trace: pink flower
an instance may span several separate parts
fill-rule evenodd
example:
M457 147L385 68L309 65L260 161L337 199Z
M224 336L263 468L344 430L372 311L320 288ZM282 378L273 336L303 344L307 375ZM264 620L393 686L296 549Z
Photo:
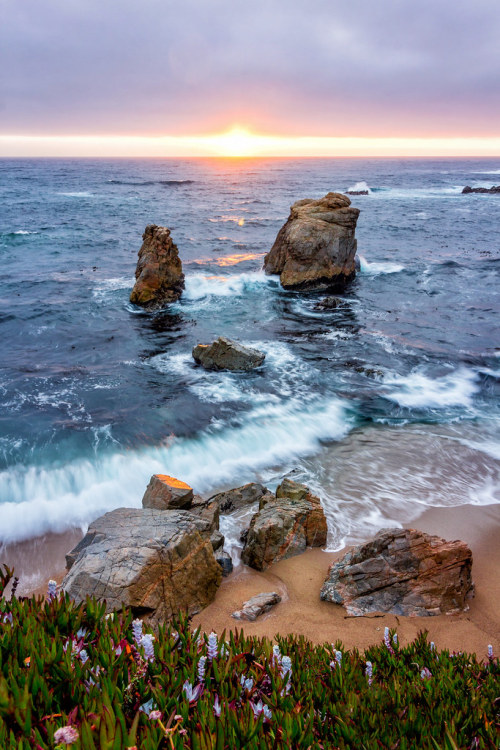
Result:
M157 720L160 719L162 714L161 711L157 710L152 710L149 714L149 719L153 721L153 720Z
M54 735L54 739L57 744L64 744L69 745L77 741L79 737L78 730L73 725L68 725L57 729Z

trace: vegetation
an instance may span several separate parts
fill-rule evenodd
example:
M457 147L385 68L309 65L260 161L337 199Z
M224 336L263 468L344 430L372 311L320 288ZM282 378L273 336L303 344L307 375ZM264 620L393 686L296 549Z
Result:
M79 606L51 587L47 598L6 598L6 586L12 583L12 572L7 568L0 572L0 748L4 750L64 747L108 750L174 748L229 750L236 748L357 748L376 749L497 748L500 735L500 665L491 652L482 662L473 655L438 652L423 634L408 646L400 647L393 631L386 633L383 643L364 652L344 651L340 642L316 647L302 637L278 638L275 644L265 638L246 637L241 630L222 635L193 633L185 617L150 634L129 610L106 616L104 604L91 598Z

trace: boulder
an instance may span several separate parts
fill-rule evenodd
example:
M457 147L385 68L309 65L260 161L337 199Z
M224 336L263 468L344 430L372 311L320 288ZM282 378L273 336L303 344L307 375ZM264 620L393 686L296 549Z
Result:
M264 259L264 271L269 274L280 274L280 282L285 289L306 290L331 289L342 290L348 281L355 277L355 257L357 246L355 230L360 210L351 206L349 198L342 194L331 192L319 200L306 199L298 201L291 206L290 216L285 224L280 230L273 246Z
M232 613L232 617L239 620L255 621L257 617L271 609L271 607L281 602L281 597L275 592L265 592L255 596L242 604L242 609Z
M222 550L225 540L224 535L217 529L211 533L210 539L214 552Z
M386 529L381 531L370 541L354 548L331 566L326 580L321 590L321 599L343 605L350 615L361 615L372 612L382 612L408 616L424 616L456 613L468 609L467 600L473 593L473 585L471 577L472 552L463 541L449 541L411 529Z
M500 193L500 185L498 186L494 186L490 188L481 187L473 188L469 186L464 187L461 194L469 194L473 193L482 194L496 194Z
M242 345L227 338L221 336L211 344L207 345L199 344L193 348L192 355L197 364L201 364L205 369L212 370L228 370L245 371L254 369L262 364L265 358L265 354L256 349Z
M369 190L347 190L346 193L347 195L358 196L362 196L369 195Z
M143 508L147 508L160 510L175 509L185 509L190 508L193 500L193 489L187 484L169 475L157 474L152 476L144 495L142 501Z
M213 600L222 578L220 565L216 562L210 539L209 523L183 510L130 509L119 508L99 518L91 524L85 537L70 554L72 565L62 584L62 589L78 602L85 600L86 596L95 596L106 601L107 612L129 605L136 615L146 614L156 621L165 621L181 611L193 614L200 611Z
M139 251L135 275L136 281L129 300L135 304L150 309L157 309L179 299L184 288L184 276L177 246L173 242L168 228L151 224L147 226L143 235L143 243Z
M332 296L327 296L322 299L315 304L314 308L318 310L333 310L338 308L342 304L342 300L340 298Z
M290 480L285 480L278 488L276 496L268 494L261 497L259 512L252 517L242 554L242 562L258 570L264 570L275 562L304 552L307 546L325 546L327 537L327 522L319 498L311 494L307 487Z
M223 577L229 576L233 571L233 564L231 556L226 551L222 550L223 551L218 551L215 555L215 559L221 568Z
M201 496L195 495L192 503L189 508L189 511L199 517L207 521L211 532L219 529L219 505L215 500L211 499L205 500Z
M268 489L259 483L249 483L243 486L219 493L210 498L210 501L217 502L221 514L228 514L258 502L263 496L269 493Z

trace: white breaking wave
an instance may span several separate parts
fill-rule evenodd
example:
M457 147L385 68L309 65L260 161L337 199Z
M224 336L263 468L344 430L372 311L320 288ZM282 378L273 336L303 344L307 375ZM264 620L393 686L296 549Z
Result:
M132 289L134 282L134 277L117 277L98 281L92 291L92 296L99 301L101 301L111 292L124 289Z
M365 181L361 181L356 183L352 186L348 188L348 192L368 191L369 194L373 194L369 187L367 183Z
M479 389L476 373L462 368L452 373L438 378L432 378L420 372L413 372L406 376L385 376L383 381L385 386L396 386L397 389L384 394L387 399L394 401L403 407L412 408L444 408L452 406L472 407L473 397Z
M360 256L360 269L362 273L373 276L381 274L397 273L405 269L404 265L387 261L377 262L369 262L362 256Z
M248 481L260 467L273 466L281 461L313 453L318 450L320 440L342 438L350 429L350 421L340 398L326 401L317 401L305 408L292 404L262 405L249 413L240 427L207 430L196 438L173 438L169 444L137 451L117 452L94 461L86 460L75 461L60 467L16 466L0 473L0 496L3 500L0 542L15 542L51 531L60 532L73 527L84 527L97 516L118 507L139 507L150 476L155 473L168 473L188 482L198 491L207 491L231 480Z
M92 197L96 197L92 193L85 191L81 191L83 192L60 192L57 194L67 197L83 198Z
M241 295L253 287L261 285L276 285L276 279L271 279L262 271L257 272L227 275L215 275L197 274L187 275L185 278L185 289L183 294L183 298L192 301L202 299L209 296L230 296Z
M37 231L23 230L18 230L13 232L14 235L27 235L38 234L38 232Z

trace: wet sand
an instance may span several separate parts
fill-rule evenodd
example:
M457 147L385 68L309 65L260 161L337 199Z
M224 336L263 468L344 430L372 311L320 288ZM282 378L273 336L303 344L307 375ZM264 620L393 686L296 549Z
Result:
M193 625L208 631L241 628L249 635L301 634L315 643L342 641L346 647L364 648L382 639L385 625L397 629L401 643L409 642L422 630L428 630L430 639L440 648L458 651L474 651L479 655L486 654L487 645L492 644L497 654L500 650L500 504L486 506L464 506L428 509L409 526L450 539L463 539L471 546L473 553L473 574L476 590L468 611L459 615L419 618L413 618L390 615L359 617L349 617L341 606L320 601L319 592L330 564L346 552L326 553L319 549L309 549L302 555L279 562L263 574L242 566L229 578L224 580L213 603L193 619ZM53 534L13 545L0 547L0 562L14 567L20 578L18 594L45 593L49 577L61 581L65 572L65 555L82 537L81 531L76 529L64 534ZM262 591L277 591L282 597L282 603L254 623L240 622L231 617L232 612L240 608L243 601Z
M468 651L486 655L487 645L492 644L497 654L500 649L500 504L480 507L468 505L452 508L427 509L411 526L450 539L462 539L469 543L473 552L473 577L476 587L475 597L470 602L469 611L456 615L421 618L413 618L390 615L359 617L348 617L343 607L319 600L319 593L330 563L346 552L326 553L318 549L309 549L305 554L279 562L262 574L243 567L223 582L213 603L193 619L194 626L200 625L205 631L241 628L249 635L301 634L315 643L342 641L346 647L364 648L381 640L385 626L396 628L401 642L409 642L422 630L428 630L430 639L440 648L458 651ZM240 608L243 601L262 591L277 591L282 597L282 602L271 611L253 623L236 621L231 616L232 612Z

